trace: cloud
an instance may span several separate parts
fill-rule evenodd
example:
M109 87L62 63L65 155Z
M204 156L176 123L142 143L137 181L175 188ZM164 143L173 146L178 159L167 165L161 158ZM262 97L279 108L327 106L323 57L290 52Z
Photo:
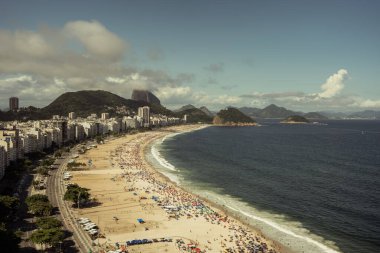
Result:
M77 20L79 21L75 21L69 22L64 26L63 30L64 34L80 41L85 48L87 53L100 59L113 60L111 61L120 60L123 56L124 52L127 46L125 42L115 34L110 31L103 25L95 20L89 21Z
M204 69L212 73L216 73L223 72L224 70L224 63L214 63L209 65L205 67L204 68Z
M9 96L19 96L24 105L45 106L64 92L88 89L101 89L110 91L124 97L129 97L134 88L145 89L156 91L161 87L178 87L185 86L195 80L195 75L190 73L180 73L173 75L161 70L145 69L130 65L126 66L122 63L128 55L128 42L123 40L117 35L109 30L102 24L97 21L88 21L78 20L68 22L61 27L56 28L42 27L35 31L23 30L8 30L0 29L0 74L0 101L7 101Z
M348 75L348 71L345 69L339 69L338 72L330 76L322 86L321 85L322 92L318 93L318 97L321 98L330 98L335 96L341 92L342 89L343 91L344 85L344 81L347 79Z

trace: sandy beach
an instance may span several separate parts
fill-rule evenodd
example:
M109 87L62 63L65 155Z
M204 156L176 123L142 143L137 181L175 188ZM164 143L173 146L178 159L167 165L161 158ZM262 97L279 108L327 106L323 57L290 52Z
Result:
M149 243L127 247L128 252L283 252L275 243L264 238L260 233L229 216L219 208L183 190L154 169L145 159L144 151L151 142L171 134L195 130L201 126L198 125L174 126L173 127L126 136L107 141L79 156L75 162L91 164L81 171L72 171L73 178L69 181L90 189L91 196L96 199L97 204L92 206L74 210L76 218L85 217L98 225L102 237L94 241L100 244L103 249L110 250L117 243L124 246L127 241L147 239Z

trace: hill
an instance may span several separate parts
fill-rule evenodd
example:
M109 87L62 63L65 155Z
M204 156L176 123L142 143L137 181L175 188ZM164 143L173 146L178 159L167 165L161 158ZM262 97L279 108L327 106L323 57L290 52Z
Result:
M248 107L242 107L237 109L248 116L255 118L259 117L260 113L262 110L263 109Z
M161 103L160 101L154 94L147 90L133 90L131 97L132 100L141 101L156 105L161 105Z
M223 125L254 125L255 121L251 118L238 110L238 109L230 107L220 111L217 114L214 118L213 121L214 124Z
M294 115L301 115L307 118L314 119L328 119L328 118L316 112L312 112L308 113L298 112L286 109L287 108L277 106L273 104L270 105L262 109L249 107L244 107L238 108L239 110L248 116L249 116L253 118L273 118L280 119L288 117Z
M212 117L214 116L214 112L213 114L207 107L203 106L199 108L201 110L209 116Z
M78 116L85 117L89 116L92 113L97 113L98 115L103 112L108 112L112 115L116 115L121 107L125 112L131 111L136 112L138 107L149 105L152 113L158 113L170 115L174 115L171 111L160 105L147 103L149 102L126 99L112 93L101 90L92 91L94 90L84 90L82 91L64 93L47 106L41 109L41 114L49 117L56 114L61 115L66 115L70 112L76 112Z
M280 122L283 123L288 123L292 124L297 123L309 123L309 120L302 116L297 115L293 115L288 117L282 121Z
M368 110L364 110L366 111L363 111L352 113L347 116L347 118L354 119L380 119L380 111Z
M196 123L200 122L205 123L211 123L212 121L212 117L208 116L206 113L199 109L194 107L195 108L191 108L180 111L176 113L177 117L183 118L186 113L187 117L187 123Z
M327 117L320 114L321 113L314 112L310 112L303 115L303 116L308 119L313 119L324 120L328 119Z
M181 107L181 108L174 110L174 112L180 112L191 109L196 109L196 107L190 104L186 105Z

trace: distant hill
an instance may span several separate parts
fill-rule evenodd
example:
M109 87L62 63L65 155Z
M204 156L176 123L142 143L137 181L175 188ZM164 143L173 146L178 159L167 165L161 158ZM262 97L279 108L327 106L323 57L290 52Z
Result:
M237 109L240 110L240 111L248 116L255 118L259 118L257 117L259 116L261 111L262 111L262 109L249 107L242 107Z
M147 90L133 90L131 97L131 99L137 101L141 101L156 105L161 105L161 103L159 99L151 92Z
M303 115L303 116L308 119L312 119L325 120L329 118L325 116L324 116L319 113L315 112L310 112Z
M207 107L203 106L199 108L201 110L209 116L212 117L214 116L214 112L213 114Z
M223 125L231 125L250 124L254 124L255 122L252 118L239 111L239 110L235 108L229 107L218 112L216 116L214 117L213 122L214 124Z
M309 123L309 120L302 116L298 115L293 115L288 117L282 121L280 122L283 123Z
M380 119L380 111L368 110L364 110L366 111L363 111L352 113L348 115L347 114L347 118L356 119Z
M279 118L279 119L287 117L292 115L299 114L299 113L286 109L287 108L277 106L273 104L270 105L262 109L257 108L245 107L239 108L240 111L249 116L255 118Z
M199 109L194 107L195 108L191 108L179 111L180 112L176 112L177 117L183 118L183 117L186 113L187 117L187 123L196 123L200 122L205 123L211 123L212 121L212 117L208 116L206 113Z
M50 116L57 114L66 116L70 112L76 112L78 116L85 117L89 116L92 113L97 113L98 115L103 112L108 112L112 115L117 114L117 107L123 107L128 110L136 112L138 107L149 105L152 113L160 113L169 115L173 115L173 112L160 105L147 103L149 102L132 100L123 98L115 94L101 90L92 91L94 90L84 90L82 91L64 93L47 106L41 109L41 114Z
M281 119L294 115L301 115L307 118L314 119L326 119L328 118L316 112L312 112L308 113L298 112L286 109L287 108L277 106L277 105L272 104L262 109L249 107L244 107L238 108L239 110L248 116L249 116L253 118L272 118Z
M174 110L174 112L179 112L191 109L196 109L196 107L190 104L186 105L181 107L181 108Z

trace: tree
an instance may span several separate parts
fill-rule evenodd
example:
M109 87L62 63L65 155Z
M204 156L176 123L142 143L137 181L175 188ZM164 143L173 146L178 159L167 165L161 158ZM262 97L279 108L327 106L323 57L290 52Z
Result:
M90 189L80 187L79 185L75 184L68 186L64 196L64 200L71 201L74 203L83 203L88 201L90 197L89 190Z
M36 215L41 216L49 216L51 213L53 209L53 208L48 199L46 195L38 194L37 194L27 197L25 201L27 205L30 212Z
M41 166L37 168L37 172L38 174L46 176L49 175L49 168L48 168L44 166Z
M58 151L56 153L55 151L54 157L58 158L62 156L62 153Z
M64 232L59 228L51 228L49 229L39 229L32 233L30 237L30 239L33 243L51 246L57 245L57 244L62 242L64 238Z
M62 222L59 220L53 217L42 217L38 219L37 218L36 225L39 227L37 228L43 229L60 228L62 226Z
M49 159L44 159L42 162L42 166L50 166L54 164L55 160L51 158L47 158Z
M1 251L4 252L18 252L19 250L19 244L21 241L21 239L13 232L9 230L7 230L3 227L1 227L0 230L0 239Z
M9 221L11 216L15 213L19 205L19 199L16 197L4 195L0 195L0 221L5 221L5 222Z

